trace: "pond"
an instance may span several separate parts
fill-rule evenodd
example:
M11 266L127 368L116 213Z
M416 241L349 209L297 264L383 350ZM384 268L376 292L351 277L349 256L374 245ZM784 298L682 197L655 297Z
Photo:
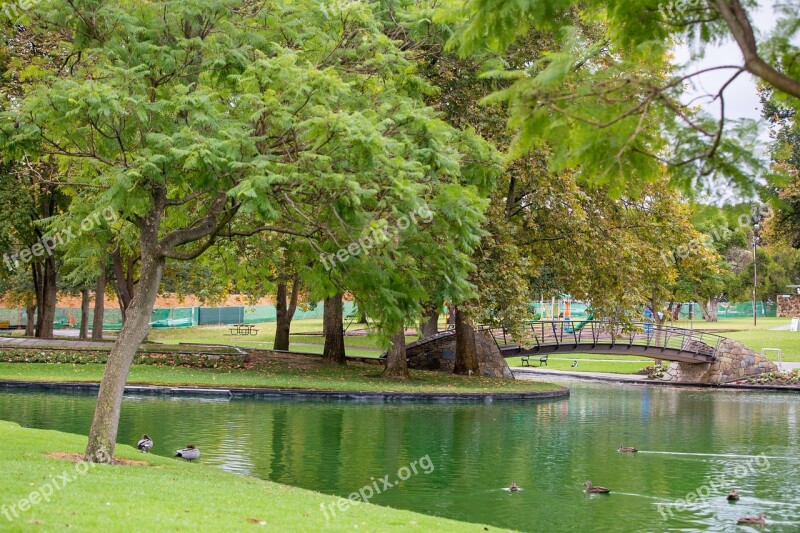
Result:
M572 394L568 400L463 404L282 401L125 396L118 441L133 444L146 432L156 441L152 453L169 456L189 442L202 449L202 463L238 473L346 497L360 490L374 503L457 519L529 531L572 531L583 528L625 531L730 530L737 517L765 512L771 531L800 531L800 438L798 427L800 395L621 385L601 385L570 382ZM1 391L0 418L32 427L87 434L95 402L90 394ZM585 495L582 484L586 479L613 490L609 495ZM739 488L741 501L729 505L725 497L730 488ZM327 510L331 520L347 520L347 512ZM638 453L618 453L619 443L640 448ZM513 480L523 489L517 493L504 490Z

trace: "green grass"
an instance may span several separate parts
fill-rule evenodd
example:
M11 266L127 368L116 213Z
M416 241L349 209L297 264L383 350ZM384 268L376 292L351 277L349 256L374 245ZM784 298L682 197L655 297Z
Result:
M567 358L562 355L556 357L552 355L548 358L547 365L543 365L542 369L559 370L565 370L581 372L594 372L628 374L633 374L644 367L653 365L653 360L641 358L642 357L609 356L594 354L574 354L574 357ZM522 367L521 358L508 358L507 363L513 367ZM531 358L531 368L538 368L539 360L535 356ZM574 360L578 361L578 367L571 367Z
M188 343L226 344L252 348L271 349L275 338L276 322L255 324L259 334L250 336L231 335L229 326L197 326L189 328L173 328L153 329L148 337L151 341L168 344ZM290 350L299 352L322 353L324 341L323 335L302 335L302 333L322 333L322 319L293 320L291 328ZM381 344L377 335L345 336L345 345L348 355L366 357L376 357L386 350ZM363 329L364 324L351 324L348 330ZM406 342L417 341L417 336L406 336Z
M432 371L411 371L412 380L407 382L380 379L381 366L350 362L347 366L327 365L319 360L297 356L294 362L279 361L251 369L233 369L225 370L133 365L128 380L129 384L182 385L198 386L321 389L343 391L442 393L499 392L531 392L555 390L559 387L553 384L473 376L467 377ZM103 364L48 364L0 363L0 380L67 382L99 382L102 376Z
M326 519L320 507L337 501L336 497L234 474L197 462L193 463L141 453L129 446L118 445L115 452L118 458L148 461L148 466L93 465L49 457L51 453L81 454L85 446L86 437L52 431L23 428L13 423L0 421L0 479L0 504L0 529L16 531L61 531L65 529L104 531L235 531L258 530L260 521L267 531L483 531L483 526L423 515L418 513L359 503ZM19 516L15 517L9 507L23 501L38 501L25 511L16 510ZM13 519L10 523L3 512ZM63 488L53 489L54 483ZM49 494L46 501L41 494Z

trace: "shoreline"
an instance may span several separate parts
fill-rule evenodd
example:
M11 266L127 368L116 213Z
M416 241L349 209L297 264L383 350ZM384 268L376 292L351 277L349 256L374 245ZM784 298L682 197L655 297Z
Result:
M210 396L234 398L253 398L276 399L288 398L391 402L400 401L465 402L521 401L559 399L569 398L570 393L569 388L565 387L550 391L530 392L440 393L383 392L367 391L341 391L317 389L244 388L240 387L219 388L215 387L198 387L190 385L139 385L134 384L125 386L125 395L138 394L206 397ZM83 392L98 392L100 383L88 382L56 382L0 380L0 390L18 389L33 390L47 390Z
M616 375L608 373L582 372L576 372L556 370L551 370L523 367L512 367L511 370L517 379L521 375L527 375L546 378L550 377L558 379L566 378L581 381L591 381L607 383L621 383L639 385L674 386L681 388L692 387L732 390L750 390L789 393L800 393L800 386L762 385L754 385L730 383L717 384L680 382L668 382L648 379L644 376L633 374L622 374Z

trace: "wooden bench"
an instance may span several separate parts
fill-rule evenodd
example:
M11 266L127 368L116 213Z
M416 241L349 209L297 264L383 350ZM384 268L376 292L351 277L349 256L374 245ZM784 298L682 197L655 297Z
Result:
M531 355L521 356L522 364L522 366L531 366L530 361ZM548 356L547 354L539 357L539 365L540 367L543 363L546 367L547 365Z

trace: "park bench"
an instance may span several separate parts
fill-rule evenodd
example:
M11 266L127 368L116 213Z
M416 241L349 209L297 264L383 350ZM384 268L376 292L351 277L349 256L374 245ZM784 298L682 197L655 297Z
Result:
M531 366L530 361L531 355L521 356L522 364L522 366ZM547 365L548 355L543 355L539 357L539 366L542 366L542 364Z

